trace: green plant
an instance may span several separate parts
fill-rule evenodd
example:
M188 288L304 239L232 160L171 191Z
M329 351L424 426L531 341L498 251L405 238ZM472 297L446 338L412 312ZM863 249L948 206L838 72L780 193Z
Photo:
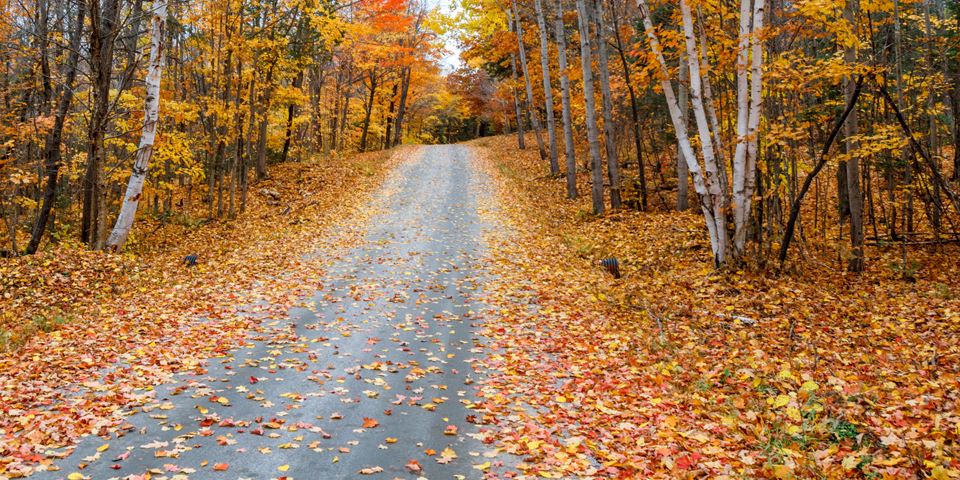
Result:
M503 176L514 179L520 178L518 174L508 166L503 163L498 163L498 169Z
M892 270L902 278L915 278L921 264L917 260L912 260L907 264L893 263L888 264L888 268Z
M838 443L846 439L850 439L855 440L859 433L858 427L854 424L842 419L838 420L834 420L830 421L830 432L834 437Z

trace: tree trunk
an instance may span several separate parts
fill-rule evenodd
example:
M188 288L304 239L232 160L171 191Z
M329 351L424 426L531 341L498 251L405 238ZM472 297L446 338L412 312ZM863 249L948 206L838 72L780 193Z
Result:
M366 106L365 117L362 129L360 144L359 148L360 152L366 152L366 144L370 120L374 105L375 95L377 87L376 69L372 69L370 76L370 92L369 101Z
M349 106L351 95L350 89L351 85L348 77L348 82L344 94L345 96L343 113L341 117L341 121L339 129L340 141L338 150L343 151L345 143L345 127L349 110Z
M86 11L86 6L81 3L78 7L76 23L70 42L70 52L68 56L66 77L59 93L59 106L53 127L46 138L43 153L45 164L46 180L43 201L33 228L31 238L26 248L26 254L34 254L38 248L50 217L50 213L56 198L56 190L61 158L61 143L64 126L73 97L73 84L77 74L79 59L79 51Z
M272 83L275 65L271 65L267 72L262 92L260 96L259 115L260 119L257 152L256 174L258 182L267 178L266 154L267 132L269 119L268 114L269 105L272 94Z
M88 162L84 177L84 201L81 225L81 238L93 250L103 250L106 238L107 191L104 174L105 160L104 138L109 119L109 95L112 78L114 47L116 38L115 31L118 12L118 0L106 0L101 11L100 0L91 0L89 4L90 12L90 40L89 44L92 92L89 104L91 109L88 126Z
M599 61L598 66L602 95L602 112L604 123L604 136L606 148L607 166L608 177L610 182L610 194L611 208L615 210L620 208L621 204L620 189L619 160L616 148L615 127L613 119L612 93L610 85L609 64L604 33L605 29L603 15L602 0L592 0L594 4L595 23L596 27L595 34Z
M285 139L281 155L280 163L286 163L288 156L290 146L293 132L293 122L296 112L296 103L292 103L288 105L288 115L285 132ZM301 88L305 72L301 71L294 80L292 84L293 88L297 89Z
M394 83L385 123L386 123L384 142L385 148L388 149L392 147L393 138L391 137L392 132L394 113L394 109L395 109L399 84ZM402 70L400 74L404 74Z
M938 145L936 118L936 99L935 95L936 87L931 86L928 90L927 101L930 157L934 160L934 168L939 168ZM936 40L933 36L930 18L930 0L925 0L923 4L924 12L924 21L926 34L928 78L933 81L935 74L933 44ZM931 218L935 237L939 237L941 207L939 199L939 184L935 181L932 186L933 206Z
M894 30L895 48L896 68L897 106L898 110L903 111L903 86L901 52L901 31L899 7L899 0L894 0ZM904 164L904 183L907 187L905 192L906 198L906 204L904 214L905 229L903 233L913 232L913 200L912 177L912 166L909 160L909 146L901 151L901 159Z
M647 198L645 174L645 166L643 158L639 116L637 100L634 88L631 81L630 73L630 69L625 57L624 49L619 32L619 28L618 15L616 11L616 1L611 3L614 9L613 13L614 31L615 38L617 42L617 47L624 71L624 77L630 98L630 104L633 123L632 123L637 159L640 188L641 209L645 211L647 208Z
M700 139L701 149L704 160L705 183L709 194L709 199L701 199L701 203L705 204L709 202L716 231L716 239L713 243L715 263L717 267L725 262L728 238L726 225L725 204L725 196L726 192L722 190L719 178L719 170L711 137L710 128L702 96L701 74L693 25L692 11L686 0L680 0L689 72L691 101ZM763 0L756 0L757 5L762 5ZM695 157L691 157L695 163Z
M520 56L520 60L525 82L526 98L526 106L534 131L538 144L541 160L547 160L547 155L544 143L542 137L542 129L536 112L532 90L532 87L528 71L523 38L521 17L516 5L515 0L511 0L515 16L516 28L516 33Z
M848 270L855 272L861 272L864 267L863 236L863 218L862 214L863 206L860 179L859 159L857 151L859 147L858 142L855 138L858 133L858 116L855 108L847 118L844 130L846 149L849 158L846 165L847 185L850 210L850 236L852 249L848 264ZM851 68L857 63L857 53L855 45L844 45L844 62ZM855 24L853 0L848 0L843 11L843 17L853 29ZM849 103L852 99L853 93L856 87L852 76L846 76L844 90L845 101Z
M594 91L592 65L592 52L590 30L590 18L584 0L576 0L578 12L578 22L579 26L585 107L585 116L588 138L590 158L592 169L592 195L593 213L598 215L604 213L603 188L603 175L596 117L596 109Z
M515 54L511 53L510 55L511 61L511 69L513 81L514 102L516 112L518 143L518 148L524 151L525 147L523 120L521 103L518 87L517 89L518 79ZM511 11L507 11L509 29L513 31L514 25Z
M154 11L152 21L151 51L146 80L145 118L139 147L129 180L122 207L113 231L107 241L107 246L110 251L117 252L122 248L128 237L133 224L144 184L149 168L149 164L154 152L153 146L157 128L161 77L164 58L165 26L167 15L167 0L154 0Z
M723 232L723 226L718 225L718 219L725 220L722 212L714 212L715 202L711 202L711 198L692 147L687 131L687 126L684 120L669 77L669 73L653 23L645 0L638 0L639 16L643 22L650 45L655 54L661 77L660 81L672 119L679 143L679 149L683 152L696 191L699 195L700 202L710 239L713 252L715 265L723 264L725 260L724 239L719 238L719 234ZM692 66L697 64L695 49L691 51L689 41L687 46L688 56L692 57L693 63L688 62ZM689 12L689 8L683 1L681 5ZM710 183L718 182L714 177ZM689 14L684 12L685 20ZM711 184L711 192L715 188Z
M402 71L403 77L396 121L393 145L398 145L402 144L402 128L406 107L407 98L411 76L411 67L407 67Z
M680 141L678 138L677 151L677 174L678 178L677 201L677 211L686 211L689 207L688 191L689 187L689 173L687 160L683 149L680 146ZM689 126L689 116L688 107L689 103L688 94L689 70L689 62L685 59L686 54L681 52L678 74L678 97L681 119L685 126Z
M555 24L555 29L558 52L558 59L560 72L563 125L564 134L567 196L570 200L578 198L576 170L575 147L574 143L570 105L570 93L569 78L567 72L567 57L562 4L564 0L554 0L556 17Z
M536 0L536 14L541 43L541 66L543 74L543 85L545 100L546 117L550 155L550 160L551 174L555 175L559 173L559 166L554 115L554 105L553 101L549 67L549 46L547 33L541 0Z

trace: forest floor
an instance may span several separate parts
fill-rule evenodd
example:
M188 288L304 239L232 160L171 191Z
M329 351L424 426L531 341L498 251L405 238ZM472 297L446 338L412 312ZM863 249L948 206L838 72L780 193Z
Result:
M315 290L310 255L336 226L360 220L360 208L376 190L391 167L404 160L413 150L404 146L394 151L328 158L312 163L290 163L271 167L270 178L249 187L246 211L235 220L203 222L209 212L196 196L167 220L157 217L145 205L123 256L91 252L68 240L46 247L37 255L0 260L0 384L3 388L0 404L0 478L24 476L46 468L67 453L50 449L71 444L86 432L117 433L114 414L121 406L141 404L145 393L177 371L197 368L202 359L242 345L244 336L265 316L282 316L305 295ZM358 236L341 235L342 248L349 248ZM200 256L195 266L184 265L183 258L191 254ZM277 198L259 193L262 188L280 194Z
M406 465L368 465L366 473L392 478L430 478L447 464L463 466L456 474L472 478L705 478L960 478L955 441L960 433L957 405L958 247L908 248L913 281L901 280L899 247L868 248L866 273L848 275L812 246L782 273L754 266L738 271L714 272L704 227L695 213L618 211L598 217L589 213L589 196L566 201L563 179L553 179L533 148L518 152L513 136L471 141L474 163L489 183L472 219L461 212L422 217L433 208L413 197L396 196L398 208L422 204L407 220L418 238L432 221L495 225L482 233L484 281L467 314L406 318L399 334L429 335L431 326L471 319L478 354L461 368L478 375L467 388L473 403L446 399L461 392L427 392L433 399L398 397L398 415L462 404L470 408L448 422L473 438L491 451L468 456L426 445ZM321 292L333 262L359 267L380 262L387 244L367 236L384 182L423 149L406 147L391 152L272 167L272 179L250 188L247 211L236 220L200 225L202 206L162 223L145 215L125 256L88 253L66 241L37 256L0 261L0 333L6 352L0 356L0 477L86 478L116 454L117 477L128 477L133 466L117 448L142 435L179 435L168 451L158 439L141 447L167 453L188 445L241 450L226 433L210 446L213 428L278 424L305 400L308 389L290 386L291 392L246 385L275 395L258 406L285 410L270 419L224 419L232 406L212 382L237 381L232 367L287 368L291 378L318 358L301 359L305 339L332 327L368 343L332 355L376 355L364 329L389 327L352 321L312 325L321 330L294 334L290 310L334 301ZM361 406L380 405L371 391L400 371L441 391L435 375L461 375L456 369L427 367L438 355L420 363L377 360L331 382L331 392L344 396L343 381ZM233 478L255 460L180 466L160 455L152 478ZM395 288L415 291L411 282L379 283L370 291L350 282L337 306L356 303L357 314L406 299L380 295ZM326 462L356 465L338 436L330 443L321 428L303 420L301 432L318 429L317 451L338 448ZM160 402L155 386L186 373L192 397ZM69 454L88 431L106 441L82 460ZM279 346L252 363L231 363L240 348L261 348L261 343ZM412 295L428 309L452 300L435 287ZM379 433L392 418L389 409L350 428ZM593 262L618 257L624 277L614 280ZM275 447L273 460L280 460L302 442L295 438ZM161 429L138 430L148 407ZM417 252L386 261L416 266ZM425 235L448 235L452 227L440 222ZM183 256L201 254L197 267L181 266ZM180 411L205 398L194 419ZM412 448L392 444L390 434L377 450ZM452 274L465 266L451 265L430 274ZM261 188L279 192L269 206ZM204 414L212 406L227 408L222 416ZM421 186L426 197L436 193L434 184ZM580 177L581 194L589 184L586 171ZM197 452L182 452L185 459L198 460ZM460 357L451 342L448 358Z
M565 180L553 178L534 147L517 151L515 137L492 137L471 143L484 149L488 171L495 172L510 234L494 240L499 276L485 289L500 300L502 320L488 331L503 350L490 360L501 373L490 381L502 394L488 408L514 419L501 435L509 451L526 455L525 472L569 476L593 473L615 477L710 478L960 478L958 395L958 329L960 325L960 249L955 245L907 248L913 279L902 280L900 246L867 248L867 270L859 275L844 273L830 253L794 250L783 274L755 266L738 271L714 272L706 229L697 213L625 210L596 217L590 213L589 172L580 174L580 200L565 200ZM616 280L594 264L597 259L618 257L623 278ZM537 425L557 434L528 438L523 425ZM536 408L517 409L517 396Z

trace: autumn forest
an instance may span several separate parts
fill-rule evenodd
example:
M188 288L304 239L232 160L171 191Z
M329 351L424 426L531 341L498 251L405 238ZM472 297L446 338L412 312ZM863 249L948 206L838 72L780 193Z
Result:
M943 0L448 0L0 0L0 478L100 479L357 478L797 478L960 479L958 395L960 278L960 4Z

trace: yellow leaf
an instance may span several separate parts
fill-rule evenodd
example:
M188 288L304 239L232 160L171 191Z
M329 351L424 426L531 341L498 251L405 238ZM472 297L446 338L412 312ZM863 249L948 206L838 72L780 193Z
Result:
M800 421L802 420L800 412L796 407L788 407L786 410L786 416L791 419L796 421Z
M805 381L801 386L802 389L807 391L810 392L817 390L819 387L815 382L811 381Z
M97 448L98 453L99 452L103 452L105 451L109 448L109 444L105 444Z
M775 408L779 408L789 403L791 399L788 395L780 395L774 400L773 407Z
M289 470L290 466L288 465L283 465L278 467L278 470L285 472Z

